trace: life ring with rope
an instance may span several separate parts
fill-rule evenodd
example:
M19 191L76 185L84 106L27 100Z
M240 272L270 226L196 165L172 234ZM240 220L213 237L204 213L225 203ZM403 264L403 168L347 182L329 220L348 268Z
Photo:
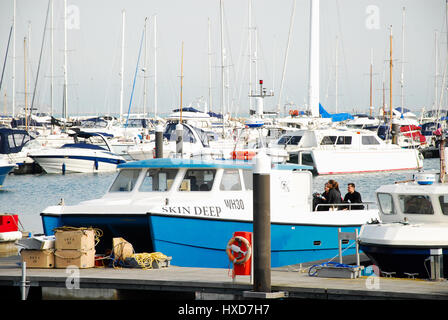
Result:
M228 256L230 261L235 264L242 264L248 261L248 260L251 256L252 252L251 246L248 240L245 238L241 236L236 236L231 238L227 244L226 248L226 252ZM246 248L246 251L241 250L242 244L244 244ZM232 253L234 252L239 255L236 256Z

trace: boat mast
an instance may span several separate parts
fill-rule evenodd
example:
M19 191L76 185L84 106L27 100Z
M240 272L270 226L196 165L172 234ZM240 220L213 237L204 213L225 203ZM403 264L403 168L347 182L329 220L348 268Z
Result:
M181 61L181 68L180 85L180 119L179 123L182 124L182 106L183 100L182 102L183 94L183 67L184 49L184 43L182 40L182 44Z
M62 116L66 121L67 119L68 102L67 81L67 30L67 0L64 0L64 68L63 66L64 74L64 91L63 110L63 114Z
M405 39L405 7L403 7L402 16L402 54L401 73L400 79L401 99L401 103L402 113L404 110L404 92L403 94L404 88L404 65Z
M28 131L28 126L27 99L27 74L26 55L26 37L24 37L24 79L24 88L25 94L24 92L25 116L25 130Z
M50 31L51 37L51 51L50 55L51 65L50 70L51 68L50 85L50 115L53 116L53 112L54 94L54 42L54 4L53 0L49 0L51 1L51 33Z
M123 8L122 13L122 29L121 58L121 67L120 78L121 82L120 95L120 113L119 117L120 123L122 122L123 114L123 108L124 88L124 56L125 36L125 22L126 18L125 15L125 11Z
M437 35L437 31L434 32L435 38L435 71L434 90L434 99L433 110L435 110L437 108L437 104L438 88L437 89L438 83L438 54Z
M144 66L143 70L144 76L144 86L143 105L143 114L145 118L146 116L146 112L147 92L147 17L145 20L144 31L145 35L144 52Z
M253 94L252 83L252 0L248 0L248 36L249 64L249 97ZM249 111L253 110L253 102L251 98L249 98Z
M393 115L392 96L392 76L393 72L392 53L392 39L393 41L392 32L392 24L390 27L390 59L389 63L390 71L390 90L389 94L390 110L390 132L392 132L392 121Z
M211 88L212 84L212 74L211 70L212 66L211 55L212 57L211 48L211 22L209 17L208 19L208 59L209 77L208 81L209 89L208 87L209 101L209 105L208 110L211 111L212 107L212 92Z
M157 118L157 97L158 99L157 94L157 15L155 15L154 18L154 117Z
M309 83L308 102L312 117L319 117L319 0L311 0L310 12L310 28L309 51Z
M14 119L15 115L15 103L16 105L15 98L15 94L16 88L15 90L16 70L15 66L16 62L16 12L16 0L13 0L13 49L13 53L12 64L13 62L12 69L12 116Z
M335 113L338 113L338 53L339 39L340 38L336 37L336 41L335 60Z
M370 117L372 117L373 113L373 96L372 98L373 88L372 80L373 72L373 48L371 48L371 52L370 67L370 110Z
M224 124L224 97L225 91L224 70L225 66L224 65L224 43L223 22L223 5L222 0L220 0L220 31L221 53L221 89L222 91L221 96L221 100L222 122L222 137L226 136L225 135Z
M279 92L279 96L277 106L277 110L280 114L281 99L284 83L284 78L285 78L287 62L290 44L294 20L296 4L296 0L294 0L293 3L293 8L291 14L290 22L290 26L288 34L287 48L286 49L282 75L281 83Z

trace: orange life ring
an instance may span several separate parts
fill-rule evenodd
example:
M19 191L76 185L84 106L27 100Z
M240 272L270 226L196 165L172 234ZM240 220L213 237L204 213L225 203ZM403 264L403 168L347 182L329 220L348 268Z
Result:
M246 262L251 257L252 251L251 246L248 240L245 238L241 236L236 236L232 238L231 238L227 244L226 248L226 252L229 258L232 263L237 264L242 264ZM247 248L245 252L241 250L241 243L243 243L246 247ZM239 257L235 257L233 253L232 252L240 253ZM239 244L240 245L236 245L235 243Z

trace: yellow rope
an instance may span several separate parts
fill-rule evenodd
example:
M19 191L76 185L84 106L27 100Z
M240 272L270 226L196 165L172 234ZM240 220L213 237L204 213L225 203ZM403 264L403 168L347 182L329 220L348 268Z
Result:
M133 254L133 256L132 256L136 261L144 270L151 269L153 261L161 262L167 259L167 256L159 252L154 252L152 253L141 253Z

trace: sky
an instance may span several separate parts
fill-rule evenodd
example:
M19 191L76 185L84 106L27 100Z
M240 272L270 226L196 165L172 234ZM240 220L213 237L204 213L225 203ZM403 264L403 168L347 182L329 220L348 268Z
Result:
M253 83L253 90L258 90L258 80L264 80L263 87L274 92L274 96L264 98L265 110L271 111L306 110L308 98L308 76L310 0L162 0L67 0L67 83L68 101L67 110L69 115L89 115L118 114L120 109L122 26L122 10L126 14L124 53L123 96L123 112L137 113L145 110L153 116L156 103L158 114L167 114L181 105L202 108L206 106L215 113L223 109L234 114L247 114L250 106L249 82ZM383 81L385 85L386 104L389 104L389 78L390 31L392 27L392 94L394 107L401 106L401 92L403 92L403 106L419 113L422 107L432 109L437 96L437 105L446 106L446 91L441 89L447 59L446 0L320 0L320 103L330 112L369 112L370 98L370 63L373 62L373 104L376 115L383 102ZM16 0L16 111L25 106L25 91L29 108L35 90L34 107L43 112L51 112L51 31L49 15L44 38L48 0ZM64 32L64 0L54 0L53 114L61 115L63 98ZM12 38L4 68L4 76L0 94L0 114L12 113L12 85L13 53ZM13 0L0 0L0 61L4 62L13 16ZM223 30L225 60L222 64L221 31ZM223 10L223 23L221 30L220 16L221 2ZM251 26L249 30L249 3L251 3ZM147 37L142 37L147 17ZM154 39L155 19L157 28L156 45ZM144 86L146 78L146 106L144 102ZM36 82L39 60L41 61L39 75ZM249 33L252 50L249 55ZM146 52L141 38L146 39ZM157 103L155 97L155 86L157 90ZM403 7L405 9L403 29Z

